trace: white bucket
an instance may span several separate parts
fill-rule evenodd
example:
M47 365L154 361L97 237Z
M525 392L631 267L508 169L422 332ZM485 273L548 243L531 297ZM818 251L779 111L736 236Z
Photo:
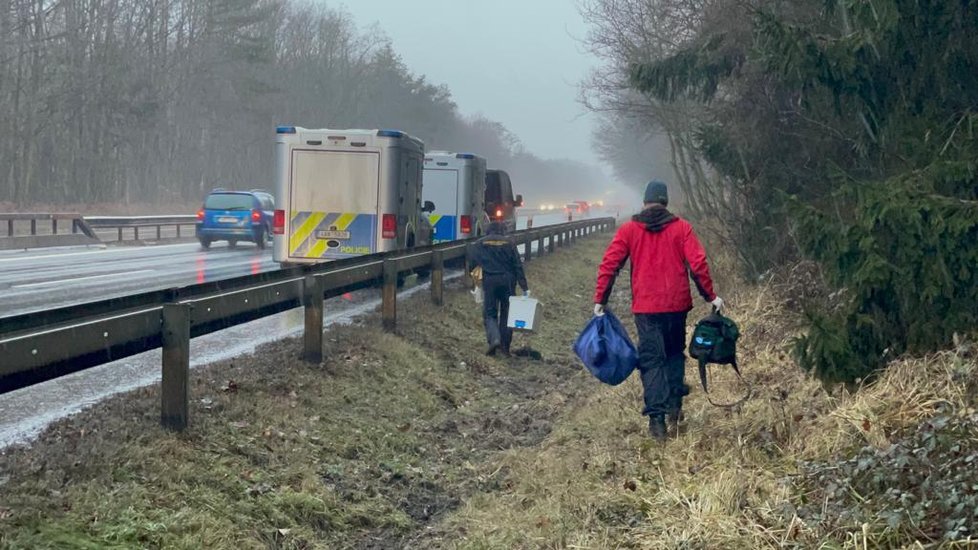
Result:
M508 327L518 331L531 332L537 328L537 323L540 318L540 310L541 306L538 300L523 296L514 296L510 298L509 304Z

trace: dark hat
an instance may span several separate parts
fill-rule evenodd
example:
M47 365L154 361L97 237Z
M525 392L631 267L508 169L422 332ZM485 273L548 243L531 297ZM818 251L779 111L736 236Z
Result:
M664 182L657 180L652 180L647 184L644 195L644 203L659 203L663 205L668 205L668 191L667 186Z

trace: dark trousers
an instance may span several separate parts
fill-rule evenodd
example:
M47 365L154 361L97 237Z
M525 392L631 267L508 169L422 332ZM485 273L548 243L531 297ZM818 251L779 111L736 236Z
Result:
M639 338L639 367L644 390L644 415L660 416L681 410L683 396L689 392L684 382L685 370L685 334L687 312L644 314L635 314Z
M515 292L515 278L505 274L485 274L483 280L483 288L484 298L483 307L484 319L487 341L490 345L499 345L503 350L509 351L512 340L512 329L508 328L509 299Z

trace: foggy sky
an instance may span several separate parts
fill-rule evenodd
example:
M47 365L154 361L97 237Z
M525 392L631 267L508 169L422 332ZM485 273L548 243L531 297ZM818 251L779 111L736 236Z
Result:
M375 23L392 41L393 46L413 73L425 75L430 82L448 85L462 113L468 115L480 113L503 124L520 138L528 151L542 157L575 159L602 167L590 145L593 119L576 100L578 83L598 61L583 52L578 40L586 34L586 25L578 13L575 0L321 0L328 6L347 10L363 30Z

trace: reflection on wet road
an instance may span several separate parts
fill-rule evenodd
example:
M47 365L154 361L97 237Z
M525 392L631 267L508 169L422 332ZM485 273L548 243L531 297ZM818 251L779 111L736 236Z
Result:
M44 250L0 254L0 317L166 288L177 287L252 274L278 269L270 250L261 250L244 242L234 250L216 243L210 250L204 250L196 243L133 247L85 248L66 250Z
M227 248L226 243L215 243L210 250L204 250L196 243L98 248L86 248L0 253L0 317L59 307L160 289L179 287L279 269L269 249L261 250L250 243L240 243L236 249ZM533 222L534 228L566 221L565 215L559 214L536 214ZM528 218L522 217L518 220L518 229L526 228Z

